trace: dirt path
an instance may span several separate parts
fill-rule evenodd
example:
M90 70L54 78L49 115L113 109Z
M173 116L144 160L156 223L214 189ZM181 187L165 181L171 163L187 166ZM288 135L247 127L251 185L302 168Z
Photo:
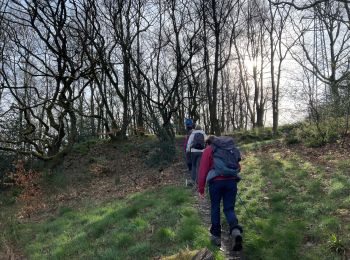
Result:
M193 186L192 191L195 198L195 203L199 213L201 219L203 224L209 229L211 224L210 217L210 203L209 198L203 199L199 198L197 190ZM243 252L233 252L230 248L231 242L229 236L228 228L223 228L222 233L222 244L220 249L223 253L226 260L233 260L244 259ZM185 186L187 184L186 179L189 180L191 179L190 173L188 170L184 160L180 161L170 167L180 169L181 175L183 178ZM176 144L180 146L180 143ZM225 220L222 221L225 222Z

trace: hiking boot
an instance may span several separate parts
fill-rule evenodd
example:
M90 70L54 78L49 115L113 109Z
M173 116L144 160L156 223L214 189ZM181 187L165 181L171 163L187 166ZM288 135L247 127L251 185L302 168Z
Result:
M197 182L193 182L193 188L192 186L193 191L196 191L194 192L198 191L198 183Z
M243 240L241 232L238 228L234 228L231 232L230 235L232 242L232 250L235 251L241 251L242 249L242 244Z
M216 246L220 247L221 245L221 237L217 236L211 235L211 243Z
M189 187L193 187L194 185L193 181L189 179L186 179L186 186Z

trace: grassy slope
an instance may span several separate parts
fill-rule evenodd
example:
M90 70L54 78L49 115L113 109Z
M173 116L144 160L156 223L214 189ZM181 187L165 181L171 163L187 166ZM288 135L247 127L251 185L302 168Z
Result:
M239 185L239 193L244 203L244 208L239 198L236 207L239 218L244 227L245 253L248 259L342 259L342 254L335 252L350 248L350 184L349 168L350 158L346 156L340 159L334 154L324 155L325 165L300 152L301 146L286 147L276 141L249 142L241 146L243 151L242 174L244 178ZM3 249L9 245L18 251L32 259L89 259L97 257L101 259L141 259L171 255L186 248L195 249L209 246L207 227L202 226L195 208L191 192L185 188L177 186L167 186L133 194L123 199L112 199L108 196L103 200L96 201L93 197L86 197L77 204L80 206L61 205L54 216L38 221L28 220L19 222L13 219L7 223L6 233L2 235ZM0 216L3 220L12 216L15 209L12 205L3 209ZM221 259L220 253L216 250L216 258Z
M48 203L49 208L38 216L21 219L15 218L21 210L23 203L13 203L12 195L0 198L0 204L2 208L0 215L0 227L4 228L4 232L0 236L0 259L10 257L37 259L144 259L162 256L171 256L182 250L184 256L194 254L192 250L208 247L213 251L217 259L222 259L219 250L210 245L207 227L203 227L194 204L194 199L190 189L182 186L183 181L178 179L184 177L176 166L166 169L160 174L157 169L152 170L142 165L141 155L147 154L148 147L153 147L152 140L144 139L141 143L99 144L79 145L77 150L59 170L49 175L44 175L44 204ZM107 169L107 175L90 173L92 167L97 163L101 169ZM70 194L79 194L76 198ZM144 184L139 182L148 179ZM182 158L178 165L183 163ZM67 198L62 200L58 198Z
M173 254L186 247L195 248L200 248L208 246L209 242L206 229L202 227L196 211L192 206L192 198L189 189L178 187L165 187L161 189L156 189L141 193L136 193L123 200L112 201L97 205L92 205L89 201L77 208L60 208L58 216L39 223L16 224L12 226L12 237L22 249L27 256L32 259L90 259L94 258L105 259L144 259Z
M300 147L291 148L276 144L263 147L247 145L242 147L245 152L245 159L242 163L243 167L242 175L244 179L240 185L240 196L243 201L237 200L237 211L245 228L245 251L249 259L345 259L343 249L350 248L350 227L349 223L350 201L350 178L348 170L350 166L350 159L339 161L334 155L331 169L327 166L321 166L317 161L311 161L303 156L299 152ZM242 205L246 205L247 211Z

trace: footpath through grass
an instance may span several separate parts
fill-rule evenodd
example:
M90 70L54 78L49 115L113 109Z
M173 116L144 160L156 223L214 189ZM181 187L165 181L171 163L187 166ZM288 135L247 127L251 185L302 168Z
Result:
M293 151L282 147L278 148L272 146L266 149L260 149L259 145L251 146L242 146L246 151L246 157L242 163L243 167L242 175L243 179L239 185L239 194L247 209L246 211L238 197L236 208L242 224L245 226L245 253L248 259L346 259L350 245L350 178L349 174L350 160L344 161L338 161L333 157L333 169L327 169L309 161L298 154L297 149Z
M19 223L14 221L8 227L4 236L11 241L15 241L15 245L28 259L147 259L162 256L168 256L187 249L198 249L210 246L207 229L203 227L196 210L193 206L193 198L190 190L183 187L167 187L135 194L123 200L111 201L102 205L94 205L86 202L78 208L61 207L57 217L38 223ZM215 252L219 258L219 253Z
M350 157L343 156L341 161L331 153L323 158L328 166L319 164L302 155L299 146L286 146L275 140L264 138L258 141L254 135L254 141L249 140L240 142L243 153L242 170L243 179L239 184L239 197L236 203L236 209L240 222L244 227L244 251L247 259L340 259L350 259ZM61 207L54 217L37 222L28 219L20 222L15 218L16 209L11 196L0 199L8 201L0 205L9 205L0 209L0 228L4 228L0 237L0 253L9 246L27 259L152 259L206 247L213 251L217 259L222 259L221 253L210 245L208 229L200 221L191 190L184 187L169 186L131 195L124 199L118 199L101 202L85 199L76 207ZM240 203L242 198L245 207Z

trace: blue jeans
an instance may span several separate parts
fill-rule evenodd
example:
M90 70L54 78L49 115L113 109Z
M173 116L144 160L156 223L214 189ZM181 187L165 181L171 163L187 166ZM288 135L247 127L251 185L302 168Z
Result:
M227 221L230 227L230 233L234 228L242 229L238 224L238 220L235 213L234 209L235 205L237 190L237 182L234 180L218 180L216 181L211 181L209 184L209 189L211 204L211 221L212 227L211 225L210 233L215 236L221 236L220 211L220 206L221 198L223 201L223 211L225 215Z
M198 174L200 162L202 154L202 152L191 152L192 166L192 172L191 174L192 180L198 183Z

